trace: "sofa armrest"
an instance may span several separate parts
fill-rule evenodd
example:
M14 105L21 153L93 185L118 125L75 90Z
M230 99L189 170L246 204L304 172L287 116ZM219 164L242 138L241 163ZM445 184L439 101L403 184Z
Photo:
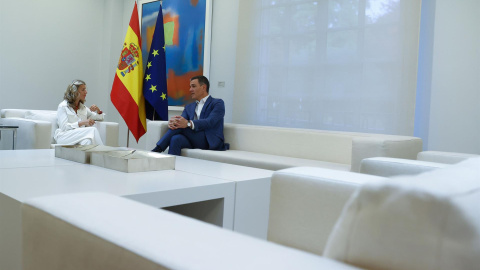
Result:
M28 110L26 109L1 109L0 112L0 117L3 118L25 118L25 115Z
M272 177L269 222L268 229L268 240L284 245L321 255L323 251L328 238L346 202L357 187L366 182L384 179L380 177L320 168L308 167L297 167L274 172Z
M391 139L386 137L377 137L358 137L353 139L352 146L352 151L351 172L359 172L361 161L366 158L377 157L388 157L408 159L416 159L417 155L422 149L422 140L419 138L411 137L407 137L404 139Z
M49 149L51 145L52 136L51 131L51 123L47 121L26 119L22 118L1 118L1 123L5 125L9 125L18 126L17 134L16 149Z
M379 176L388 177L400 175L413 175L418 174L440 168L443 168L450 165L439 163L429 162L423 161L402 159L394 158L379 157L375 158L369 158L362 160L360 169L360 173Z
M455 164L472 157L479 157L480 155L461 153L453 152L431 151L424 151L419 153L418 152L417 159L419 160L433 162L449 164Z
M110 146L116 147L120 144L118 144L119 140L119 124L115 122L109 122L97 121L96 124L98 130L100 134L102 140L105 145Z
M28 201L22 206L23 248L23 266L25 270L42 269L54 270L59 269L98 269L253 269L355 269L345 264L243 235L170 212L112 195L100 193L84 193L82 194L68 194L35 198Z
M160 139L168 130L168 121L148 121L147 123L146 144L146 150L150 151L151 150L156 146L156 144Z

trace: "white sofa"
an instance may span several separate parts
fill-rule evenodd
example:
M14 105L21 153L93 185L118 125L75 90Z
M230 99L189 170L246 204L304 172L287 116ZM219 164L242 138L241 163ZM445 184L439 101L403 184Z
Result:
M272 192L270 222L278 223L273 234L293 235L288 242L280 245L238 234L188 218L107 194L68 194L31 199L22 206L24 252L23 257L24 269L270 269L374 269L461 269L478 269L480 262L480 212L477 207L480 202L480 157L444 168L414 176L399 177L390 179L318 168L297 168L276 172L272 182ZM337 219L332 230L331 219ZM327 233L328 237L326 246L323 238ZM293 249L282 245L298 247Z
M230 144L230 151L215 151L195 149L183 149L181 155L196 158L272 170L303 166L320 167L348 171L359 172L361 159L378 156L411 159L415 159L417 155L422 149L422 139L415 137L376 134L302 129L232 124L226 123L224 129L225 142ZM162 135L168 131L167 121L151 121L147 123L146 149L151 151Z
M455 164L470 158L480 157L480 155L463 153L456 152L434 151L421 151L423 152L419 152L417 156L417 160L431 162L449 164Z
M55 131L58 127L57 120L57 112L50 110L37 110L15 109L2 109L0 112L0 123L7 125L12 125L19 126L17 133L17 149L45 149L54 148L55 144L53 137ZM119 124L113 122L97 121L96 126L105 145L118 147L119 133Z
M428 151L424 151L417 154L417 160L409 160L405 159L381 157L367 158L361 161L360 172L366 174L388 177L400 175L413 175L428 171L446 167L460 162L470 158L480 157L480 155L452 152Z

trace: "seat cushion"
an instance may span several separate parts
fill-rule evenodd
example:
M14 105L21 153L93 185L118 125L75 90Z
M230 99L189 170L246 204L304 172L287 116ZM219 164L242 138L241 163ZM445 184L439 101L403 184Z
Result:
M451 164L455 164L460 162L466 159L476 157L480 157L479 155L462 153L453 152L431 151L424 151L419 153L418 152L417 159L419 160L440 163Z
M457 164L416 175L392 178L376 183L368 183L362 186L350 199L337 222L326 246L325 256L367 269L477 269L480 264L480 214L478 207L480 203L480 158L474 158Z
M374 158L367 158L362 160L360 168L360 172L366 174L388 177L400 175L411 175L420 174L420 173L446 167L450 165L441 163L429 162L416 160L400 159L396 158L380 157L376 157Z
M311 167L317 167L348 171L350 170L350 165L316 160L289 157L274 155L237 150L218 151L195 149L182 149L182 156L184 156L201 159L226 163L244 166L253 167L270 170L278 170L287 168L304 166Z
M51 123L51 142L52 144L56 143L53 137L57 128L58 128L57 119L57 112L55 111L32 110L31 110L25 112L25 117L26 119L39 120L46 121Z

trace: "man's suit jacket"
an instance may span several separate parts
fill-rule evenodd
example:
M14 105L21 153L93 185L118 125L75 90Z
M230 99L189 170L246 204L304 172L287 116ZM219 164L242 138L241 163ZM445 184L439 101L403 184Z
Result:
M192 120L194 124L194 132L204 131L207 141L209 145L209 149L214 150L226 150L229 148L224 143L224 133L223 135L224 123L225 107L223 99L217 99L210 96L206 101L203 107L200 115L198 120L194 120L195 114L196 102L187 105L182 113L182 117L188 120Z

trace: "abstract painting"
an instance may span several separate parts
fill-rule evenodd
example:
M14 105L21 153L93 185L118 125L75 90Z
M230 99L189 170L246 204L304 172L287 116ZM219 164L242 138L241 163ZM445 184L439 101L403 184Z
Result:
M191 102L189 90L189 82L191 77L204 74L205 27L206 9L206 0L162 0L162 8L164 19L166 63L167 73L168 102L169 106L183 106ZM155 24L160 5L160 1L139 1L141 13L141 25L142 49L143 59L147 59L153 34L155 29Z

